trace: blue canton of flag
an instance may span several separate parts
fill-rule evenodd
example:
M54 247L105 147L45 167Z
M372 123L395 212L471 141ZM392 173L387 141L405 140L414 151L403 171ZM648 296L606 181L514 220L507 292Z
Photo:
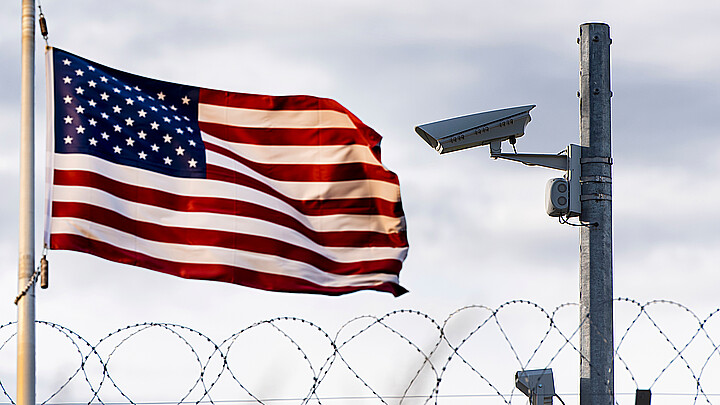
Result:
M177 177L205 177L205 150L198 125L198 88L178 85L129 74L89 61L71 54L66 54L54 68L56 78L54 92L56 110L55 129L57 136L55 153L85 153L116 163L140 168Z

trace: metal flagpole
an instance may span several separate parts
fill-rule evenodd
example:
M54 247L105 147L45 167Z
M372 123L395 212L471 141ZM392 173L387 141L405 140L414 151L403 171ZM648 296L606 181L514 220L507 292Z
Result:
M35 4L34 0L22 0L22 43L21 66L21 130L20 153L20 191L19 214L19 253L18 286L19 298L18 303L17 346L17 405L35 405L35 291L33 283L34 275L34 132L34 100ZM26 293L22 293L27 288Z
M581 160L581 221L597 225L581 228L580 241L580 388L580 405L614 405L614 389L613 296L612 241L612 200L610 102L612 94L610 88L610 45L609 26L601 23L589 23L580 25L580 122L582 153Z

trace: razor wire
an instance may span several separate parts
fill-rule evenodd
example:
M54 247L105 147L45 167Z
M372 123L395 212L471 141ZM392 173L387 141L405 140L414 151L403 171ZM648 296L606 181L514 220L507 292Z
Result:
M64 325L46 321L35 321L40 330L69 343L76 364L54 387L45 386L42 403L159 404L293 403L302 404L344 403L419 404L461 403L482 397L484 403L525 404L528 399L513 386L511 370L555 368L558 395L569 398L577 396L577 384L565 380L576 379L580 356L579 341L580 325L589 319L578 320L578 304L567 303L548 310L528 300L512 300L494 308L481 305L466 306L451 313L441 322L420 311L406 309L393 311L381 316L365 315L352 318L331 333L309 320L288 316L259 321L240 329L219 341L191 327L172 323L146 322L126 326L106 334L94 343ZM616 404L632 403L632 389L652 389L654 404L665 399L673 403L680 397L692 404L720 403L720 307L702 318L680 303L662 300L643 303L627 298L617 298L615 302L615 372ZM189 357L191 366L181 368L183 375L189 375L178 399L147 400L129 390L122 376L130 368L148 365L141 359L129 365L122 363L131 345L149 335L164 348L170 348L172 340L181 346L174 358ZM287 349L278 377L258 378L266 357L258 354L280 353L281 345ZM14 321L0 325L0 360L15 339ZM7 373L0 373L1 403L14 404ZM291 394L267 394L268 388L257 388L262 385L300 387ZM364 364L381 349L378 345L393 347L390 355L379 355L387 364ZM152 354L152 347L139 346L140 358ZM171 375L178 367L168 362L166 372ZM397 379L389 391L385 380ZM78 394L78 387L84 387L84 394ZM163 394L161 385L155 391Z

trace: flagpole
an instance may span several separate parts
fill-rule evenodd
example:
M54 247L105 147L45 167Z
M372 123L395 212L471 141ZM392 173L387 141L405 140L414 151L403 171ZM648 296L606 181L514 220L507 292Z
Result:
M32 284L34 272L34 135L34 104L35 0L22 0L22 43L21 66L21 130L20 153L20 190L19 213L19 250L18 289L19 295L30 285L25 294L19 297L17 304L18 308L17 339L17 405L35 405L35 290Z

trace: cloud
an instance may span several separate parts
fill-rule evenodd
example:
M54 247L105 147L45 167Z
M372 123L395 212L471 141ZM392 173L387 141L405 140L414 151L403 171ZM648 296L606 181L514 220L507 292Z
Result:
M720 49L707 44L719 36L720 6L711 1L692 0L672 5L646 1L587 3L521 1L486 3L471 1L345 1L147 2L138 0L123 2L68 1L43 4L50 28L50 43L113 67L164 80L230 90L266 94L313 94L337 99L383 136L383 160L400 178L411 247L400 281L412 292L398 299L368 292L337 298L270 293L219 283L185 280L70 252L51 252L51 289L38 293L38 317L66 324L93 338L128 323L152 320L185 323L219 337L257 320L283 315L307 317L333 330L355 315L407 308L419 309L439 318L466 304L496 305L520 297L551 307L578 298L578 232L544 215L544 186L547 179L561 176L560 172L491 160L485 148L439 156L413 132L414 125L464 114L524 104L537 104L525 136L518 140L518 152L555 153L578 141L578 25L586 21L608 21L612 38L613 188L616 294L641 298L673 298L702 309L717 307L718 214L720 145L714 120L720 105L717 71ZM4 74L0 82L0 132L4 141L0 167L8 197L2 202L0 254L7 264L16 262L17 159L18 153L19 6L1 5L0 65ZM44 118L43 59L38 50L37 155L43 156ZM6 298L14 294L15 277L9 270L2 279ZM15 306L5 305L0 312L1 319L14 320ZM43 159L38 158L38 199L42 196ZM37 203L38 230L41 226L42 201Z

